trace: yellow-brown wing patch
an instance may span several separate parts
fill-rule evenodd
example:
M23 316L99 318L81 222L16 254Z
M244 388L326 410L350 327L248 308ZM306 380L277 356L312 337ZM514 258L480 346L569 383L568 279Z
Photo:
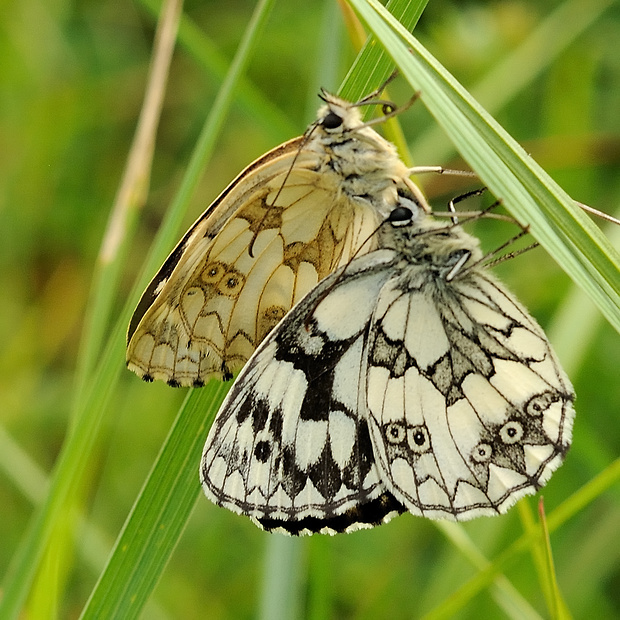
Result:
M194 239L193 246L187 248L182 267L167 291L158 297L143 317L128 346L128 366L145 379L162 379L173 385L201 385L213 376L226 376L243 365L259 343L292 306L320 280L349 259L371 235L376 225L376 217L370 209L354 204L334 191L317 172L296 167L293 172L283 171L228 220L213 239ZM286 185L282 188L283 174L289 174Z

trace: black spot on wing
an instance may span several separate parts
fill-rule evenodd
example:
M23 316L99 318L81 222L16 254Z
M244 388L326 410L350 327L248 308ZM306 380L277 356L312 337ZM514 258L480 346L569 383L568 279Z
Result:
M330 498L334 497L342 485L342 479L339 467L333 458L329 444L326 444L318 460L309 467L307 474L315 487L324 498Z
M282 330L276 339L277 343L276 359L289 362L297 369L302 370L309 382L319 378L323 379L323 374L328 370L334 367L356 339L358 334L346 339L331 339L317 327L316 320L311 320L308 324L302 323L297 330ZM312 354L303 343L313 338L315 342L313 349L317 352Z
M357 419L357 434L349 463L343 467L341 474L342 483L349 489L361 488L362 484L368 474L375 464L374 454L367 422L365 419Z
M282 450L282 461L281 465L282 479L273 481L274 483L281 482L284 489L288 495L292 498L296 497L306 485L307 477L306 473L298 468L295 456L295 452L293 446L285 445Z
M269 420L269 430L273 437L277 437L280 441L282 436L283 423L283 419L282 412L279 408L273 411Z
M267 400L249 394L241 406L239 407L236 413L236 420L239 425L243 424L247 418L251 416L252 422L252 429L254 433L258 433L259 431L263 430L270 415L270 411ZM280 411L272 411L272 417L281 416Z
M319 390L312 385L309 385L304 397L299 414L301 420L306 421L310 420L319 421L326 421L329 415L333 385L333 371L325 374Z
M252 421L252 429L255 435L256 434L264 429L268 419L270 411L265 400L261 399L256 402L255 406L251 409Z
M271 453L271 444L266 441L258 441L254 449L254 456L259 462L263 463L267 462Z
M344 340L331 340L316 327L316 323L312 321L308 326L302 324L298 329L307 332L300 335L295 331L289 332L285 330L278 334L277 341L276 359L290 363L294 368L303 372L307 382L307 388L299 414L301 420L313 420L317 421L326 420L333 405L332 398L334 375L334 369L344 355L359 336L358 334ZM301 345L302 336L305 341L314 339L314 353L309 352L309 348Z

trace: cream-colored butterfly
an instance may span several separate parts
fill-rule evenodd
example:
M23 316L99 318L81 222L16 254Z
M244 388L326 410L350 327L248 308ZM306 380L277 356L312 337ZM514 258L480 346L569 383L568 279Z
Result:
M411 170L399 159L395 147L372 129L373 121L363 123L359 109L362 105L382 104L376 92L353 104L322 91L321 98L325 103L319 110L317 119L303 135L280 145L249 165L198 219L175 248L143 294L130 323L128 333L127 366L146 381L162 380L173 386L200 386L213 377L227 378L245 363L257 346L288 310L323 278L357 254L373 250L376 236L371 234L397 203L399 194L411 197L425 210L429 209L419 189L410 179Z

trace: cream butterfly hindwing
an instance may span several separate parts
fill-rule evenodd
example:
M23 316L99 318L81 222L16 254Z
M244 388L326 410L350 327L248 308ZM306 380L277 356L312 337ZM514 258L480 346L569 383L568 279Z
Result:
M278 146L245 169L204 213L181 240L143 294L130 323L128 333L127 366L145 380L163 380L174 386L201 386L211 377L231 378L231 372L241 367L264 337L295 303L320 280L357 254L379 224L397 204L399 192L412 196L420 205L426 205L418 188L410 181L408 168L399 160L395 148L361 120L359 106L372 103L368 98L355 105L323 92L324 105L319 111L317 121L300 137ZM372 241L364 246L364 251L372 250Z
M574 416L572 387L540 327L521 305L480 264L481 255L477 241L456 225L438 223L405 199L380 229L378 249L355 260L324 280L301 300L267 337L243 369L217 415L206 444L199 474L207 497L218 504L248 516L262 528L296 534L351 531L384 522L404 510L428 518L462 520L503 513L520 498L539 489L561 463L569 447Z

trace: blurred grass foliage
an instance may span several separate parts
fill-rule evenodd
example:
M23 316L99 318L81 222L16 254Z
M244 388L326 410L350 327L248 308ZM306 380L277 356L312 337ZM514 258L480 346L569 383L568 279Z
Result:
M574 617L617 617L620 613L620 547L617 543L620 503L618 483L606 488L603 479L614 479L620 446L620 339L545 252L536 250L499 266L498 272L548 331L573 380L578 396L573 449L544 491L553 563L545 561L546 546L527 543L536 533L533 497L502 517L446 527L405 515L378 529L345 536L294 541L262 533L249 522L200 498L143 616L148 618L265 617L403 618L434 612L461 617L528 617L561 615L560 599ZM0 160L0 291L0 503L0 574L5 574L35 511L45 498L49 477L69 427L82 323L98 250L127 157L143 97L159 4L153 0L130 3L84 0L79 3L6 0L0 27L0 129L4 148ZM597 0L430 0L414 34L573 197L610 213L620 204L620 3ZM318 85L335 91L355 57L335 1L303 3L276 2L252 54L207 169L193 195L184 222L187 226L244 166L273 145L302 132L316 110ZM145 385L125 371L108 401L104 432L99 434L83 488L76 490L84 514L48 555L27 607L31 617L78 616L172 424L184 393L158 384ZM198 135L255 6L249 1L201 2L186 2L157 138L150 193L122 273L120 293L114 300L112 321L119 316L167 208L176 195ZM416 164L462 165L422 105L416 105L399 119ZM421 181L435 207L471 187L457 179L424 177ZM474 230L491 249L506 233L483 220ZM389 94L399 102L411 95L405 80L397 80ZM486 557L505 575L488 586L492 578ZM552 521L556 507L570 511L571 518ZM66 542L73 532L78 540L75 552ZM618 247L620 234L616 228L608 233ZM556 576L544 575L547 565L555 566ZM547 591L556 580L558 593Z

